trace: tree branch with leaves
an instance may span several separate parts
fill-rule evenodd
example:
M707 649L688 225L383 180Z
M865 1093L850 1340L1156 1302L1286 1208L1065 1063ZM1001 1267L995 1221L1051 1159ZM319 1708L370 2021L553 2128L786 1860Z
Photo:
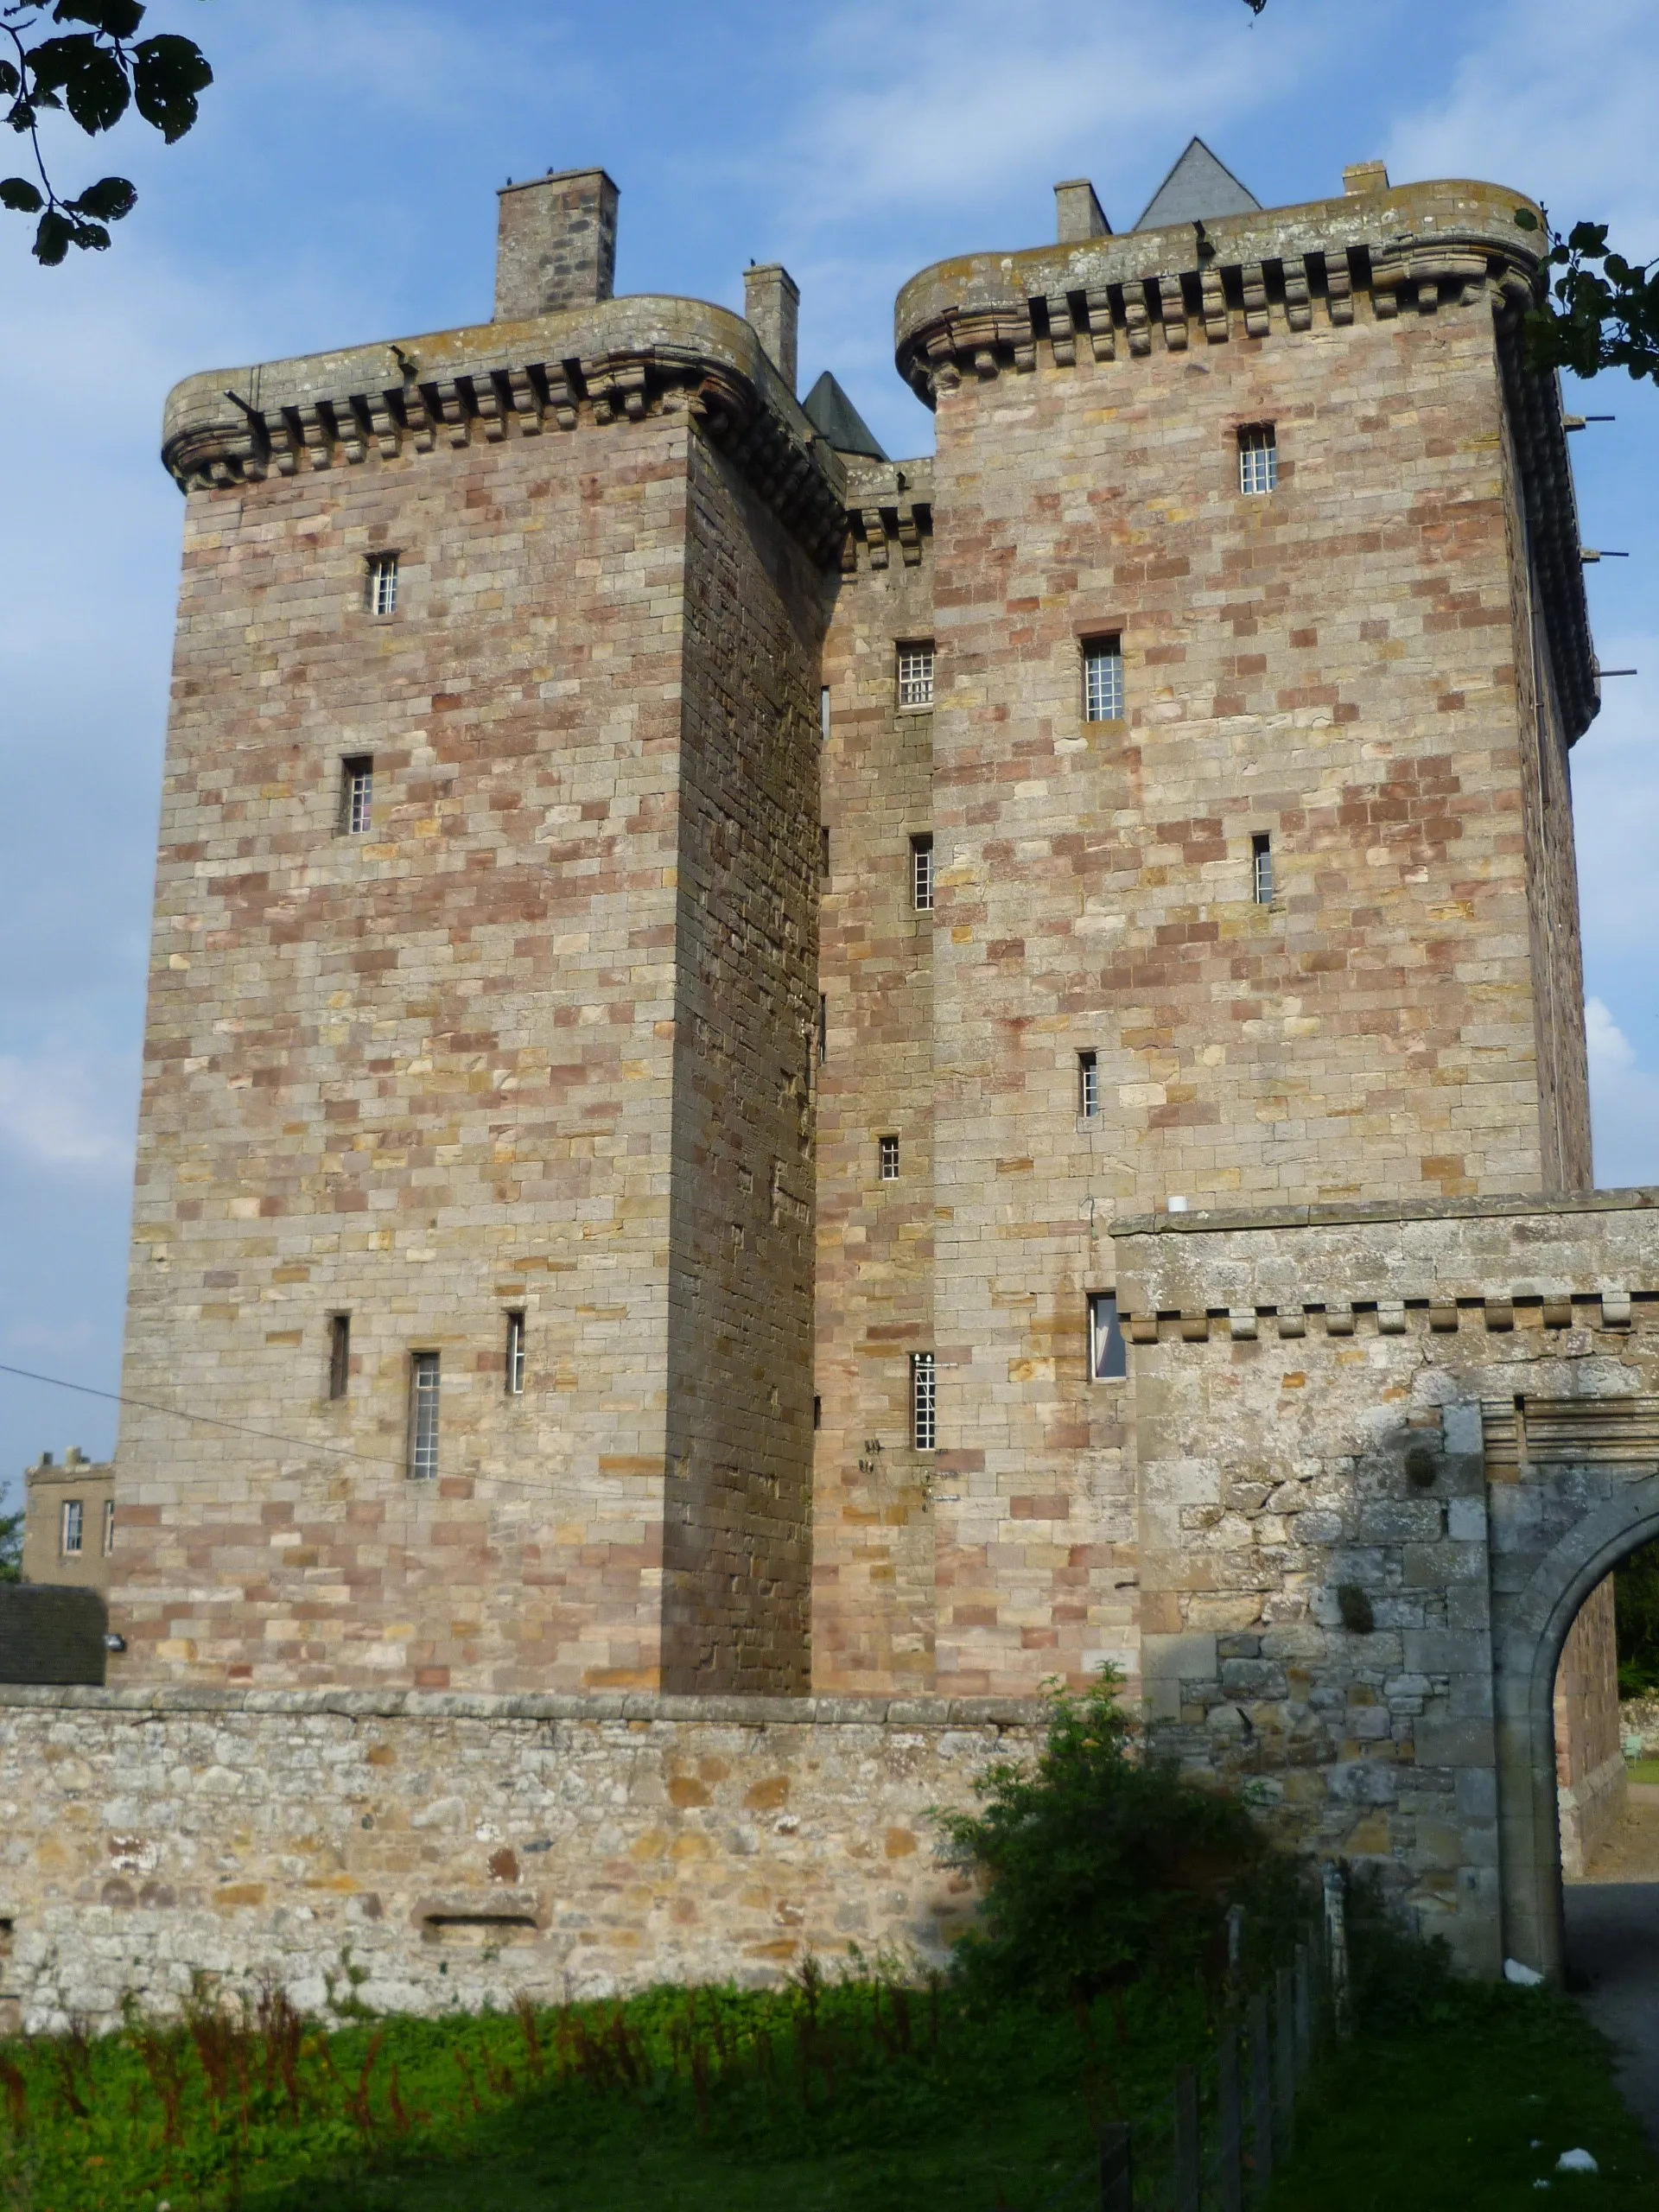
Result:
M138 196L130 179L108 175L66 198L53 182L42 143L42 124L62 114L89 137L109 131L132 109L170 144L187 134L198 118L198 95L213 80L211 67L194 41L173 32L137 37L147 10L138 0L0 0L0 98L6 123L28 143L35 175L0 178L0 207L39 218L32 251L48 267L63 262L70 248L103 251L111 243L108 226L130 213ZM41 36L48 24L83 27Z

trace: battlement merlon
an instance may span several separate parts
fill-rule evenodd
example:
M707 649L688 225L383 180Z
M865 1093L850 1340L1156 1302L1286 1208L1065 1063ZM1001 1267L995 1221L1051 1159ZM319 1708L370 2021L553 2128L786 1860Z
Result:
M838 558L845 534L846 481L843 463L814 429L751 327L734 313L707 302L646 295L610 299L516 322L497 321L189 377L173 389L165 405L162 461L183 491L255 481L415 451L626 422L686 411L823 563Z
M943 388L1037 368L1039 342L1057 368L1150 356L1156 337L1167 353L1314 327L1352 326L1356 298L1369 298L1372 320L1390 321L1409 308L1431 315L1448 298L1465 306L1488 296L1496 314L1498 361L1522 473L1564 728L1571 744L1599 711L1599 680L1584 586L1580 538L1557 381L1526 372L1519 329L1547 238L1541 209L1524 195L1484 182L1455 180L1351 191L1330 200L1223 217L1158 229L1101 235L1013 252L960 256L925 269L903 287L895 303L895 353L899 373L930 408ZM1532 214L1536 229L1517 224L1516 210Z

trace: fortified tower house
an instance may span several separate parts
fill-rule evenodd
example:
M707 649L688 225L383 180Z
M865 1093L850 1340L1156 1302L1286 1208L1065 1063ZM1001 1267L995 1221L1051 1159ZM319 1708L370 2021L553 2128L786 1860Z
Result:
M164 798L124 1382L130 1398L215 1417L219 1430L130 1410L122 1437L116 1616L130 1646L124 1678L501 1688L796 1690L806 1682L811 1310L810 1059L815 1002L819 653L842 526L837 470L749 323L690 301L613 297L616 188L594 170L543 178L503 193L495 319L487 325L191 378L168 401L164 459L187 493L183 575ZM780 270L757 289L781 358L794 289Z

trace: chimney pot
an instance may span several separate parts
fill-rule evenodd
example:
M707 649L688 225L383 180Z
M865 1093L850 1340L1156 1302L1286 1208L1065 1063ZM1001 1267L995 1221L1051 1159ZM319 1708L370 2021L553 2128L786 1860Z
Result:
M500 192L494 320L507 322L595 304L613 296L618 188L601 168L558 172Z
M1090 180L1079 179L1058 183L1054 188L1057 213L1057 239L1062 245L1080 244L1095 238L1111 235L1110 226Z
M757 266L752 264L745 271L746 316L791 394L797 391L799 289L785 268L778 264Z

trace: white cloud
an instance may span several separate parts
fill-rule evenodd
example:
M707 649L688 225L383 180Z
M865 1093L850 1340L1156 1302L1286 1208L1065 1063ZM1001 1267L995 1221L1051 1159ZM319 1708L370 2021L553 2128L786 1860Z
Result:
M1640 1067L1635 1050L1601 999L1592 996L1586 1001L1586 1014L1591 1086L1596 1179L1599 1187L1659 1186L1659 1071Z
M102 1056L55 1043L32 1055L0 1055L0 1146L24 1166L125 1185L132 1168L133 1070Z

